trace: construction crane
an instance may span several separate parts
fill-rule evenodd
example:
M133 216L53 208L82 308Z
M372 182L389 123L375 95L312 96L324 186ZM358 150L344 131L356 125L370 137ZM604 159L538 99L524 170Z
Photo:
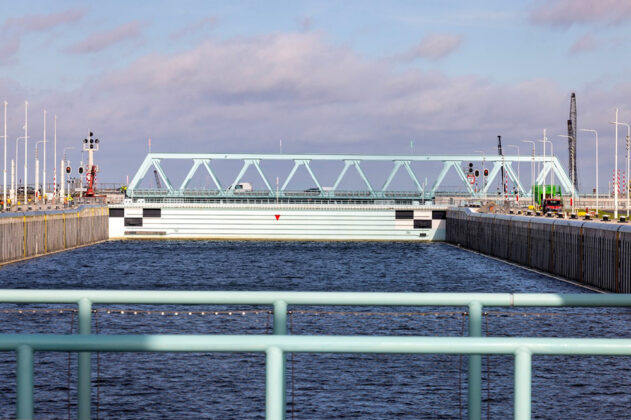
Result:
M157 189L162 189L162 188L159 175L157 171L157 170L154 169L154 173Z
M505 196L506 196L507 192L507 188L504 169L504 165L502 161L501 170L501 177L502 189ZM499 134L498 137L498 154L503 157L503 153L501 140L501 136Z
M571 93L571 98L569 119L567 120L568 132L569 161L568 167L570 179L575 189L578 190L578 181L576 157L577 133L577 119L576 100L575 93Z

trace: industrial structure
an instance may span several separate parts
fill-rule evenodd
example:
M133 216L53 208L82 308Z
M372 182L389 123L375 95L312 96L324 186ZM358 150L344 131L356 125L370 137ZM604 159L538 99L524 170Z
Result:
M205 154L183 153L149 153L146 157L130 183L127 193L130 198L159 202L166 199L199 199L246 197L251 198L296 199L297 197L342 199L347 198L373 200L377 199L420 200L432 200L449 172L454 171L463 186L465 193L476 198L487 197L494 181L501 171L505 171L507 180L513 184L515 192L521 197L530 197L533 193L524 187L513 164L523 163L541 163L541 168L535 178L535 185L545 184L552 175L566 194L570 195L574 192L574 186L557 158L553 156L510 156L450 155L345 155L323 154ZM275 190L260 163L264 161L293 161L293 167L285 179L280 180ZM341 169L332 187L325 187L311 165L315 161L340 162ZM162 163L171 160L188 161L192 164L182 183L178 187L166 173ZM242 167L235 179L228 183L221 180L213 168L213 161L242 161ZM430 187L421 182L411 164L442 162L442 168ZM370 162L392 162L392 169L377 188L368 178L377 178L378 174L372 174L368 177L361 164ZM304 167L316 187L312 189L293 191L288 189L289 184L300 167ZM339 186L351 167L355 169L365 187L362 191L341 191ZM235 187L243 182L247 171L252 165L256 170L265 188L244 191ZM415 191L393 191L389 188L395 176L403 167L415 187ZM201 166L214 182L215 188L202 190L189 188L189 184ZM141 183L151 168L158 172L163 188L141 188ZM476 188L472 167L474 163L485 169L480 188Z
M568 132L569 160L568 166L570 179L576 192L578 192L578 179L576 158L577 136L577 120L576 97L574 92L571 96L569 119L567 121Z

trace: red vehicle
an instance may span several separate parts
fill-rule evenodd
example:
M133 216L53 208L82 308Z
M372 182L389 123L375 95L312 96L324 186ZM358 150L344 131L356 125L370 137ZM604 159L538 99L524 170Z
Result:
M551 212L554 213L562 212L563 208L562 198L547 198L543 201L542 210L544 214Z

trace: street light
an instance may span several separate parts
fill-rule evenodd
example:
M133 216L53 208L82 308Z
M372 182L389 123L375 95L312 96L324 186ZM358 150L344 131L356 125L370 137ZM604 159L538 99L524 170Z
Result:
M36 142L35 147L35 186L34 190L36 196L39 190L39 161L38 148L38 144L42 143L46 144L46 140L41 140ZM45 165L45 161L44 159L44 163ZM44 182L45 184L45 179Z
M574 213L575 200L575 188L576 182L575 178L576 174L572 170L572 177L571 181L572 185L572 213ZM560 134L559 133L558 137L562 137L570 139L573 143L575 140L573 136L572 136ZM576 157L573 158L576 159Z
M3 173L3 204L2 209L5 210L7 202L7 191L6 187L7 177L7 107L8 103L5 99L4 104L4 137L3 135L4 143L4 153L3 158L4 162Z
M546 151L546 143L550 143L551 152L551 156L553 156L553 146L546 136L546 131L544 128L544 135L543 140L539 140L537 141L543 143L543 148L544 166L543 170L545 171ZM545 200L547 194L546 193L546 180L544 176L543 181L543 199Z
M628 132L626 138L626 145L627 165L627 169L626 174L627 182L625 186L627 198L626 205L627 213L626 217L629 218L629 206L630 202L629 197L629 186L628 182L630 165L629 162L629 151L631 132L631 128L628 123L619 122L616 124L626 126Z
M25 136L21 136L16 138L15 155L16 153L15 160L15 181L13 187L14 192L15 196L15 201L19 200L18 199L17 191L18 187L18 144L19 140L25 140Z
M580 131L588 132L592 132L595 134L596 140L596 212L598 216L599 207L598 184L598 134L596 130L594 129L580 129Z
M615 125L615 158L614 179L617 180L618 174L618 125L622 125L626 126L628 130L627 139L627 162L629 162L629 152L628 154L629 146L629 139L631 135L631 129L628 123L618 122L618 108L616 108L616 120L609 123ZM614 189L614 204L615 208L614 213L614 218L617 219L618 217L618 196L619 182L616 182ZM629 217L629 189L626 185L627 193L627 217ZM627 178L629 171L629 163L627 163Z

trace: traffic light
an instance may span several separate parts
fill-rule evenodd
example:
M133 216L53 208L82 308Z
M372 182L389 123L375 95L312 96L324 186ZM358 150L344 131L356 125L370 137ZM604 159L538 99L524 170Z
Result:
M484 176L488 176L489 172L488 169L484 169Z
M71 168L72 167L68 166L66 168L66 173L69 174L71 173Z
M476 169L474 173L475 176L478 177L479 177L480 173L479 170Z
M78 173L81 174L83 174L84 170L84 169L83 167L79 167L78 169Z

